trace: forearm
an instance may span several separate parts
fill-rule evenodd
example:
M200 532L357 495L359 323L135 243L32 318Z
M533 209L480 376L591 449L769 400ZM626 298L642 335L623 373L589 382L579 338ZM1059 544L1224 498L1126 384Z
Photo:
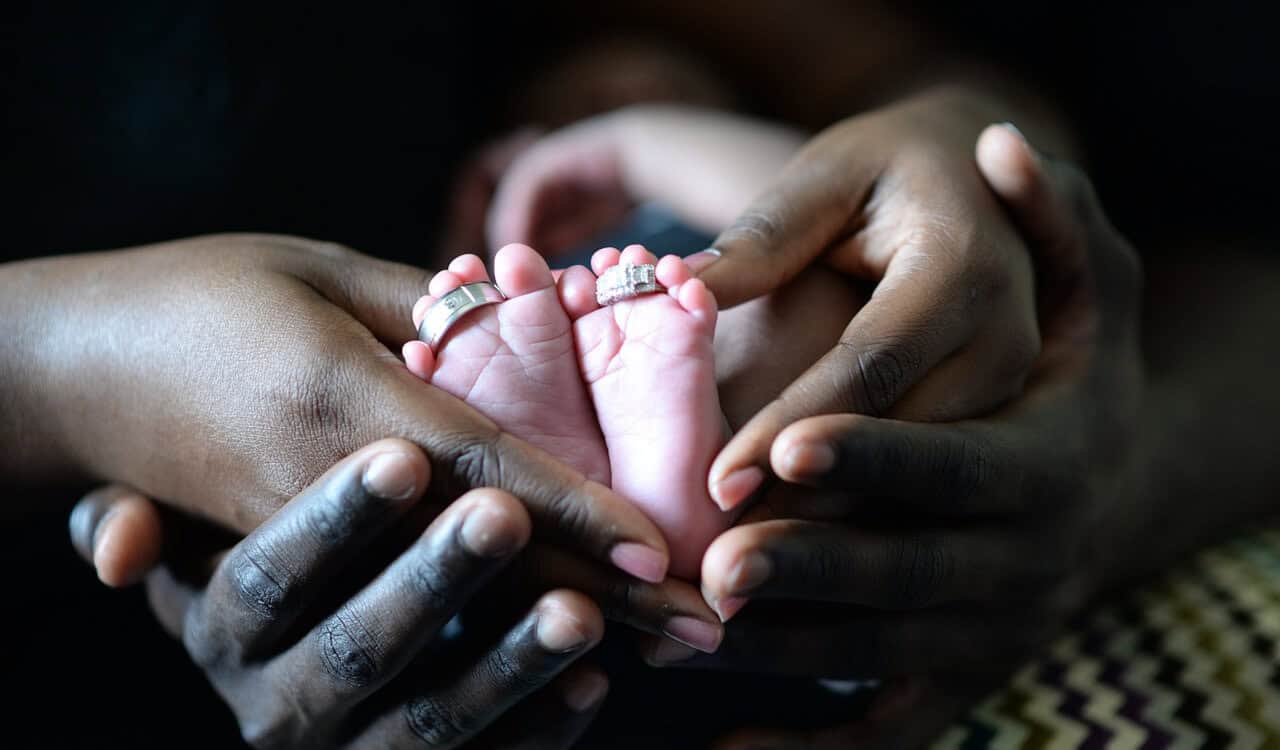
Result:
M58 308L53 291L66 265L75 262L70 259L49 259L18 262L0 265L0 402L0 476L12 487L33 488L57 479L63 483L75 482L77 478L69 463L55 415L58 404L55 384L62 379L49 370L58 345L54 332L63 322L64 313ZM14 502L20 502L25 493L15 491L2 514L23 509L8 507Z
M1139 576L1166 567L1207 544L1264 525L1280 517L1280 464L1276 458L1275 425L1280 424L1280 348L1271 344L1280 321L1280 261L1263 254L1201 254L1152 267L1148 298L1147 345L1149 384L1140 439L1144 453L1141 510L1128 524L1143 553L1131 572Z

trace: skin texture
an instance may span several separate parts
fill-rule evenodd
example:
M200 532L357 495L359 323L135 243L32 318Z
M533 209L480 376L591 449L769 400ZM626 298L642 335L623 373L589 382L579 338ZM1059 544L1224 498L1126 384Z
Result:
M866 722L804 734L758 730L725 739L724 747L919 747L1003 672L990 653L1028 654L1092 593L1159 568L1186 551L1275 512L1267 442L1239 426L1280 411L1274 392L1255 376L1275 370L1274 353L1226 332L1255 330L1259 319L1275 312L1266 302L1280 286L1280 270L1252 259L1216 255L1212 263L1187 262L1207 300L1204 320L1170 319L1168 297L1155 294L1161 314L1154 318L1161 377L1149 380L1139 364L1137 312L1141 273L1131 249L1108 223L1082 175L1022 149L1014 135L1003 128L988 132L978 153L982 172L1036 255L1048 307L1042 319L1045 340L1026 393L989 418L929 426L865 416L839 415L802 420L769 446L772 471L794 482L778 487L714 548L721 598L740 592L751 602L730 623L725 643L716 657L699 657L651 644L651 661L691 666L834 676L897 675ZM860 526L856 535L844 520L863 513L875 518L877 497L919 513L924 526ZM787 455L799 446L832 447L843 461L830 471L817 471ZM736 592L738 562L753 552L765 553L770 565L752 589ZM804 605L815 598L858 605L848 610ZM1168 533L1155 540L1145 531L1157 516ZM1028 482L1045 493L1023 495ZM781 608L769 607L770 599L789 599ZM1211 493L1224 502L1200 502Z
M721 628L694 588L674 581L650 585L617 570L622 564L655 580L663 577L667 551L660 531L621 497L508 434L462 402L416 379L390 351L415 334L403 313L428 282L424 271L370 259L344 248L287 237L219 236L123 251L0 266L0 304L5 311L0 376L4 378L3 471L21 486L45 487L109 476L128 482L92 495L71 526L78 547L94 559L104 580L117 585L138 579L164 548L156 519L193 559L171 561L182 576L206 577L228 546L195 544L187 523L176 523L142 498L181 498L176 507L226 528L246 531L257 527L362 440L401 434L434 461L430 484L402 526L414 535L464 491L489 484L519 498L535 530L517 571L501 580L510 601L532 606L544 595L570 586L578 598L585 594L611 618L650 633L686 632L691 621L716 642ZM302 682L320 678L301 666L293 674ZM244 723L244 732L257 737L258 728Z
M510 245L497 252L494 278L509 300L472 313L452 331L436 355L422 341L405 344L404 356L410 371L471 403L504 427L613 488L642 509L662 530L672 552L672 573L686 579L696 579L705 547L731 520L711 503L705 489L706 470L726 437L716 389L713 343L716 316L715 301L679 257L658 259L641 246L602 249L593 258L594 273L583 266L566 270L556 285L544 259L528 246ZM658 281L669 291L664 295L648 295L601 308L595 300L596 276L619 263L655 264ZM476 256L461 256L433 280L431 294L415 303L413 318L418 324L436 299L462 284L490 280Z
M3 428L5 475L33 484L108 476L153 497L177 498L183 509L236 530L249 531L334 462L366 442L389 435L403 436L424 448L438 465L432 499L442 503L473 486L499 486L527 501L539 528L598 559L609 561L621 544L642 554L633 571L660 581L667 561L661 533L619 496L506 433L474 409L413 377L390 351L416 335L403 314L427 283L426 272L367 258L344 248L290 238L259 236L217 236L133 250L13 264L0 271L6 326L14 329L5 353L7 394L15 394Z
M715 300L682 260L672 255L659 260L645 248L632 245L619 253L610 247L597 252L591 261L598 276L617 264L656 264L656 278L668 293L647 295L600 308L594 298L595 279L584 268L565 272L560 285L572 316L579 360L610 455L613 488L639 506L663 530L671 551L671 574L695 581L706 545L733 520L714 506L705 490L705 478L710 462L725 440L725 426L716 388L713 337L717 314Z
M529 246L513 245L500 249L494 260L494 281L509 299L470 313L449 332L436 357L424 341L409 341L402 350L407 365L414 374L467 402L508 431L542 449L601 484L610 485L609 456L579 369L571 320L562 305L553 276L544 259ZM448 270L436 275L430 287L431 294L419 299L412 311L415 326L420 326L425 313L439 298L464 284L491 281L482 260L472 254L453 259Z
M923 746L1054 633L1095 594L1161 569L1198 547L1275 514L1275 478L1248 436L1227 437L1237 407L1272 415L1280 404L1255 376L1275 368L1274 353L1260 354L1209 331L1251 331L1264 307L1262 290L1280 288L1280 274L1273 264L1252 263L1260 277L1244 291L1249 302L1226 302L1240 287L1207 284L1222 304L1208 313L1212 322L1192 338L1164 314L1155 341L1178 329L1176 350L1215 355L1246 369L1207 367L1203 358L1163 355L1161 376L1149 377L1142 363L1139 328L1142 271L1134 251L1107 221L1087 180L1077 170L1033 152L1012 129L996 126L985 131L977 149L978 164L1033 248L1043 272L1045 344L1026 394L988 418L943 425L912 424L854 415L820 416L789 426L772 446L775 469L786 479L819 490L808 502L768 502L714 544L703 572L716 594L751 601L729 625L723 648L712 659L689 658L685 666L893 677L867 718L853 724L814 731L747 730L725 739L720 748L891 748ZM828 471L798 471L787 462L788 451L815 445L829 446L841 461ZM1227 378L1235 383L1239 406L1191 426ZM884 504L911 509L909 521L876 531L856 519L882 517ZM1238 467L1226 484L1203 466L1219 461ZM856 605L855 609L808 611L805 600ZM757 556L765 564L736 568L741 561ZM736 570L755 571L754 580L735 579ZM812 652L806 643L844 644ZM775 599L789 599L785 612L768 604ZM1156 517L1164 533L1151 538ZM1203 503L1206 494L1224 502Z
M720 258L703 260L698 274L727 309L784 287L811 266L824 268L853 283L875 284L870 299L856 293L836 308L849 312L837 346L821 359L795 358L810 368L734 435L711 468L709 490L726 511L739 505L770 479L769 446L783 426L812 414L847 411L926 421L943 421L984 414L1019 393L1039 348L1033 276L1025 245L972 164L972 145L980 129L1003 104L955 89L932 91L832 127L797 152L798 136L790 131L726 115L668 107L638 107L576 125L536 143L514 160L497 192L489 220L491 237L511 240L571 232L548 206L564 193L588 196L587 205L656 199L679 208L690 221L705 228L724 229L716 243ZM747 356L765 360L779 353L752 349ZM826 321L831 313L815 305L813 318Z
M165 566L148 576L148 597L161 622L181 641L237 716L247 742L254 747L379 748L456 747L474 740L490 747L561 747L582 731L604 697L608 682L594 666L572 664L603 637L603 614L589 598L566 589L547 592L507 622L505 634L488 644L460 642L423 659L423 648L484 584L515 559L531 538L531 519L522 505L505 491L482 489L469 492L448 507L383 570L350 564L387 539L421 499L431 471L421 450L403 441L386 439L342 461L224 555L208 581L194 586ZM333 591L344 591L345 601L334 602Z

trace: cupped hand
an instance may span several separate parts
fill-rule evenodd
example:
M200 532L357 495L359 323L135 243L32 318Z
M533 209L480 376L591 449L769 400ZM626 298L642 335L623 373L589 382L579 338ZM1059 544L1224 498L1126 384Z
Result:
M373 748L457 747L473 741L484 747L568 747L589 722L607 690L607 679L595 666L573 664L600 640L604 628L600 610L579 592L552 590L502 625L492 640L446 635L446 624L465 609L494 595L487 584L519 555L532 534L529 514L515 498L500 490L474 489L447 507L417 538L400 545L406 520L417 510L431 470L421 450L401 440L383 440L344 459L221 557L210 578L191 581L190 572L162 565L147 577L148 598L160 621L185 647L235 714L246 740L255 747ZM119 492L98 494L82 505L78 535L102 536L127 518L143 518L149 506Z
M973 143L994 106L966 92L948 89L928 92L898 104L838 123L811 140L768 187L714 242L721 257L698 273L725 308L782 288L814 264L875 286L869 299L846 326L838 343L782 392L734 436L712 466L709 490L723 508L733 508L758 490L769 476L822 466L833 458L828 453L769 453L780 431L803 418L824 414L860 414L926 421L947 421L985 414L1020 393L1040 345L1035 296L1036 282L1026 245L973 163Z
M1139 347L1140 266L1133 250L1109 223L1083 174L1035 153L1013 130L998 126L987 129L978 145L978 165L1043 264L1046 292L1043 348L1026 394L987 419L925 425L858 415L829 415L804 419L786 428L773 444L773 453L830 451L837 459L826 469L782 463L786 481L816 489L806 495L789 484L714 542L704 561L703 582L708 598L733 619L716 656L685 658L685 664L833 677L883 677L891 681L866 721L811 733L747 731L726 740L725 747L914 748L933 738L956 715L1031 655L1100 589L1118 578L1121 561L1149 523L1143 437L1136 428L1145 390Z
M424 271L367 257L337 246L286 237L228 235L196 239L132 250L34 262L22 267L34 288L25 315L43 338L27 365L41 419L31 421L62 459L64 473L116 481L237 530L248 532L340 458L376 438L403 437L427 450L436 468L430 499L443 504L470 488L495 486L526 502L541 541L553 541L652 581L663 579L667 549L659 530L624 499L506 433L470 406L412 376L392 351L415 336L408 313L430 277Z

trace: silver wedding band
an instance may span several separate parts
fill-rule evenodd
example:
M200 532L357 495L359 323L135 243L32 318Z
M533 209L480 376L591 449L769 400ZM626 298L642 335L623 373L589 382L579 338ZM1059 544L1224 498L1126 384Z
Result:
M428 344L433 353L437 351L447 332L458 322L471 312L485 306L502 302L508 299L496 286L488 282L476 282L463 285L445 294L428 309L419 328L418 338Z
M618 264L608 269L596 279L596 298L599 305L605 306L650 293L658 293L666 290L656 281L656 266L652 264Z

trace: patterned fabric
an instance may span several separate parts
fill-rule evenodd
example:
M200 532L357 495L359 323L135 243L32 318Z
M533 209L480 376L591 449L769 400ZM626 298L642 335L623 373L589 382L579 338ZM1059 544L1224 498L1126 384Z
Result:
M1075 632L1059 640L1044 658L1020 671L1003 691L988 698L934 744L935 749L1148 750L1206 748L1218 750L1280 750L1280 533L1279 529L1230 543L1203 553L1161 581L1089 616Z

